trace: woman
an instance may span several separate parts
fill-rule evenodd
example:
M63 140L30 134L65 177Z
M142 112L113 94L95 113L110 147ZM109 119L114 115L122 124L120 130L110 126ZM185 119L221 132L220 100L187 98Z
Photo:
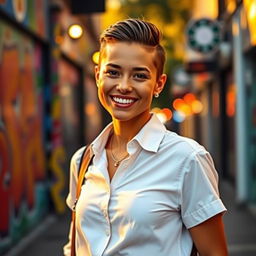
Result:
M155 115L150 113L150 108L153 96L158 97L164 87L166 80L166 76L163 72L165 57L164 49L160 44L160 32L153 24L137 19L129 19L116 23L103 32L100 40L101 44L99 65L95 69L95 75L98 88L98 96L102 105L110 114L113 120L92 143L93 162L88 169L82 191L76 206L76 256L94 255L115 256L121 255L130 256L189 256L194 242L200 255L212 255L221 256L228 255L222 220L222 214L226 210L219 197L218 191L217 176L211 156L205 149L193 140L179 136L173 132L167 131ZM78 167L84 148L75 153L71 161L71 169L70 192L67 199L68 206L72 208L75 202L75 198ZM64 255L70 255L70 243L64 247Z

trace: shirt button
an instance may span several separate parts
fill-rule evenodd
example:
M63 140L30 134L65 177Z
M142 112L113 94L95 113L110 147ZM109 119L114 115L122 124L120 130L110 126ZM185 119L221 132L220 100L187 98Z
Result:
M109 236L110 236L110 234L109 230L106 230L106 235Z

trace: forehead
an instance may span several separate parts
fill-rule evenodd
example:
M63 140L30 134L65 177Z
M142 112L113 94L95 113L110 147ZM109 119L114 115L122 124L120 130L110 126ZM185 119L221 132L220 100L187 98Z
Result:
M129 66L134 67L145 66L153 72L156 70L155 60L156 56L156 51L154 47L142 45L138 43L120 42L113 42L109 43L106 43L101 52L101 65L107 65L108 63L112 63L122 66L120 67L125 67Z

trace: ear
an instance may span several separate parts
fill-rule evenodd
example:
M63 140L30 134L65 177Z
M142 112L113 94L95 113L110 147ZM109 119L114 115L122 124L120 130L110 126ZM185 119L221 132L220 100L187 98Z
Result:
M98 86L99 81L100 69L98 65L96 65L95 68L95 78L97 86Z
M154 89L154 94L160 94L164 87L167 79L167 75L165 74L163 74L159 77Z

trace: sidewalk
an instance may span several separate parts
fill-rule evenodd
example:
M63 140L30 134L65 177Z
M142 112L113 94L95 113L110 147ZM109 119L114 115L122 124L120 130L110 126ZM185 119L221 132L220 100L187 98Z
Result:
M63 256L63 249L62 251L63 246L67 241L68 234L71 217L70 213L68 212L64 215L60 216L56 216L52 215L47 217L46 220L27 237L22 240L17 246L5 254L4 256Z
M220 184L221 196L228 211L224 216L224 221L228 243L229 253L230 256L256 256L256 216L253 216L248 210L243 207L236 207L234 196L234 191L231 185L225 181ZM66 241L69 227L70 217L69 212L66 215L59 217L50 216L38 232L30 237L27 242L22 241L18 246L4 256L62 256L62 248ZM25 243L25 245L21 245Z
M224 221L228 243L229 253L230 256L256 256L256 216L251 214L249 210L242 206L237 206L235 202L235 192L233 188L230 184L226 182L222 182L220 186L221 196L224 203L228 211L224 216Z

